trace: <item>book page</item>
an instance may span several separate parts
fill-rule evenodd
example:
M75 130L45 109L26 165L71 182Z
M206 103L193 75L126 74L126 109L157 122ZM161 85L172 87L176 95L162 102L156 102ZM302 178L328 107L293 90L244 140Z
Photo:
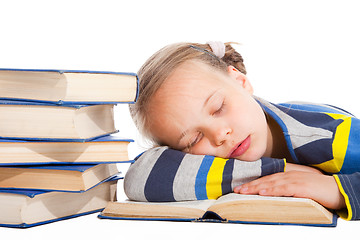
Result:
M169 202L135 202L137 201L125 200L127 201L123 201L123 203L140 204L150 205L161 206L178 207L189 208L198 209L204 211L205 211L213 204L217 202L216 200L207 200L189 201Z
M216 203L209 207L209 211L217 213L221 218L234 221L257 222L286 223L315 224L331 224L333 219L333 214L325 208L316 202L310 199L290 197L273 197L254 195L245 195L232 193L223 196L218 199Z
M275 197L269 196L251 195L239 194L235 193L231 193L222 196L217 199L216 203L214 203L214 205L232 201L255 200L272 200L290 202L288 201L297 202L312 202L312 200L304 198L288 197Z
M189 219L194 219L201 218L208 208L216 200L204 200L202 201L194 201L172 202L137 202L133 201L115 202L110 202L105 209L102 214L106 216L125 218L153 218L174 219L178 218Z

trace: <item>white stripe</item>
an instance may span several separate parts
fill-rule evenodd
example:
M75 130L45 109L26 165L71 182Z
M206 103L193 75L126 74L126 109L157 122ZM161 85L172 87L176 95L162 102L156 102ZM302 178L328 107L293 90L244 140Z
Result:
M196 200L195 186L196 178L198 172L201 164L204 157L203 155L198 155L186 154L182 161L181 165L180 165L175 177L173 185L173 194L176 201L192 200Z
M254 161L252 162L248 162L239 160L235 160L234 163L233 173L233 177L231 185L232 189L235 187L251 181L261 176L261 160Z

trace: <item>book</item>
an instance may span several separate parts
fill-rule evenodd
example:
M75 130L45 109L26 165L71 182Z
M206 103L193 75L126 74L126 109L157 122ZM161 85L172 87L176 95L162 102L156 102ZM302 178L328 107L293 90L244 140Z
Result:
M0 190L0 226L7 227L12 227L25 228L67 219L101 211L109 201L113 201L116 197L116 192L118 176L114 176L113 178L96 186L85 192L76 193L72 192L40 191L42 190L29 190L25 191L21 190Z
M114 105L70 105L58 106L53 104L49 104L30 102L14 101L0 100L0 138L21 139L25 138L30 139L36 139L52 141L64 141L73 140L84 141L112 133L116 132L114 121L114 113L113 109Z
M316 202L310 199L287 197L268 197L256 195L244 195L231 193L214 200L185 201L183 202L155 202L136 202L132 201L118 202L110 202L98 217L105 219L147 220L189 221L203 222L253 223L262 224L280 224L320 226L336 226L337 220L337 216Z
M95 165L49 165L19 166L0 167L0 190L5 188L9 189L13 188L22 189L33 189L80 192L85 191L114 175L118 173L118 170L115 164L99 164Z
M0 166L15 165L44 164L80 164L103 163L110 163L131 162L128 157L128 144L134 140L123 138L117 134L100 137L86 142L69 141L65 142L49 142L47 141L0 139Z
M136 101L138 92L138 80L136 74L132 73L97 71L65 70L27 69L0 69L0 98L5 99L11 99L52 102L59 104L105 104L103 103L112 104L125 102L130 103Z

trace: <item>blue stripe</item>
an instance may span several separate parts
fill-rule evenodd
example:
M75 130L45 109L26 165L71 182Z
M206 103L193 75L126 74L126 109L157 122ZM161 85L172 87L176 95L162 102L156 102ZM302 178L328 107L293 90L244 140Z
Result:
M163 152L156 162L150 173L145 185L144 192L147 201L159 202L168 201L175 201L173 193L173 184L175 176L185 154L184 152L168 149Z
M206 155L204 157L197 174L195 182L195 194L197 199L200 200L208 199L207 194L206 188L207 180L207 176L210 168L213 162L215 157Z
M261 176L264 176L272 174L279 172L283 172L284 170L285 163L283 159L277 159L268 157L265 157L261 158Z
M223 195L229 193L233 191L231 186L233 174L234 162L236 160L232 159L228 159L230 160L227 160L225 166L224 165L223 177L221 185L222 189L222 193Z
M358 172L360 171L360 158L359 160L360 152L360 120L358 119L353 119L355 118L351 119L351 126L349 135L348 142L347 150L342 168L340 172L343 174Z

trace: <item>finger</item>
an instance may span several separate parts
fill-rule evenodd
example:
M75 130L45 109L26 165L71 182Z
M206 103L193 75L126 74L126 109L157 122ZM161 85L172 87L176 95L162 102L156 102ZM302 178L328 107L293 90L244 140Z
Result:
M260 190L268 188L277 184L272 181L258 181L258 182L250 184L245 184L241 186L236 189L235 188L235 192L242 194L259 194L259 192Z
M276 187L288 184L289 183L288 181L289 175L293 175L294 174L284 173L277 173L275 174L269 175L255 180L251 182L243 184L244 185L239 186L234 189L234 192L244 194L258 194L265 193L265 189L275 188Z
M282 184L284 185L279 185L272 187L260 189L258 194L264 196L268 196L287 197L291 197L295 196L295 189L289 184Z
M239 189L239 193L244 194L260 194L260 192L262 192L266 189L272 188L273 187L277 185L277 183L272 181L265 181L263 182L259 182L256 184L254 184L246 186L242 186L240 190Z
M258 188L260 188L258 192L259 195L270 196L276 196L299 197L307 197L310 186L312 186L303 181L299 181L298 177L299 175L295 172L291 172L287 174L284 174L284 176L281 180L279 179L272 184L264 184ZM299 177L304 176L306 177L308 175L302 173Z
M282 173L276 173L278 174L269 175L244 184L240 186L235 187L234 190L235 193L248 194L258 194L261 189L264 189L278 185L283 184L285 180L285 175Z

